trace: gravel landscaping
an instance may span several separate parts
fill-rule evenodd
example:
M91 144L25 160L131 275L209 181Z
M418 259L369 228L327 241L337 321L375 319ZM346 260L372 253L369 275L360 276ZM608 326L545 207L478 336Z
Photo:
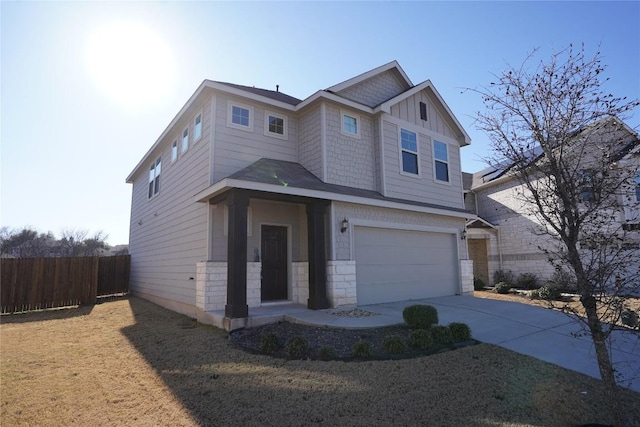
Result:
M479 344L431 355L398 360L338 361L291 360L246 352L231 344L226 333L132 296L89 307L27 314L2 316L0 328L1 420L3 426L26 425L110 425L153 426L159 425L278 426L462 425L467 426L560 426L590 423L611 423L600 382L589 377L491 345ZM640 425L640 394L621 389L621 399L631 425Z

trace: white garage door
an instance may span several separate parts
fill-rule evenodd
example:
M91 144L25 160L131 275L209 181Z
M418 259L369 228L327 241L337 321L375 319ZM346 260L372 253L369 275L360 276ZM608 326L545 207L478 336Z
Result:
M370 304L453 295L458 292L458 276L456 238L453 234L400 230L355 226L355 249L357 292L357 304Z

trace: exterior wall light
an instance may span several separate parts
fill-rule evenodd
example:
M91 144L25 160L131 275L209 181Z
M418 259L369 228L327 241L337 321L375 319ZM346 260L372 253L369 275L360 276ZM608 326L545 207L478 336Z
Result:
M348 227L348 221L346 218L342 220L341 227L340 229L341 233L345 233Z
M465 240L467 237L467 232L465 228L461 233L461 240Z

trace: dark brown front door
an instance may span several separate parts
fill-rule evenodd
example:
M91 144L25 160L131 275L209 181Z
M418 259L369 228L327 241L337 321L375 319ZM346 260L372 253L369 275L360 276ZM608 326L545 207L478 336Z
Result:
M288 277L287 270L287 227L263 225L261 229L262 275L261 288L262 301L287 300Z

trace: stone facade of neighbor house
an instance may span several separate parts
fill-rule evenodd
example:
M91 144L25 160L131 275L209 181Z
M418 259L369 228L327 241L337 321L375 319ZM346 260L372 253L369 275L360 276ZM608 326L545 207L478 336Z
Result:
M489 284L494 283L493 274L498 270L509 270L516 276L525 273L534 273L542 280L549 279L554 273L554 269L542 249L551 246L550 238L535 232L540 226L535 218L528 214L522 202L516 195L523 190L523 186L511 175L504 171L489 168L473 174L464 174L465 184L465 204L467 209L477 214L478 219L469 221L467 225L467 237L470 257L474 262L474 275ZM616 215L612 228L624 228L629 230L625 237L627 240L624 244L640 248L640 236L637 230L640 228L640 141L636 133L617 119L607 119L593 125L607 129L611 126L618 126L622 134L606 132L595 133L599 141L607 140L599 134L607 135L617 141L618 151L617 167L631 168L634 178L620 194L616 195L624 206L623 210Z
M468 293L472 291L472 269L463 235L466 221L476 217L465 209L459 149L469 144L469 138L430 81L414 85L397 62L393 61L302 99L271 90L207 80L203 82L126 179L133 187L130 234L131 288L135 294L182 313L231 329L246 325L253 308L280 303L302 304L314 309Z

